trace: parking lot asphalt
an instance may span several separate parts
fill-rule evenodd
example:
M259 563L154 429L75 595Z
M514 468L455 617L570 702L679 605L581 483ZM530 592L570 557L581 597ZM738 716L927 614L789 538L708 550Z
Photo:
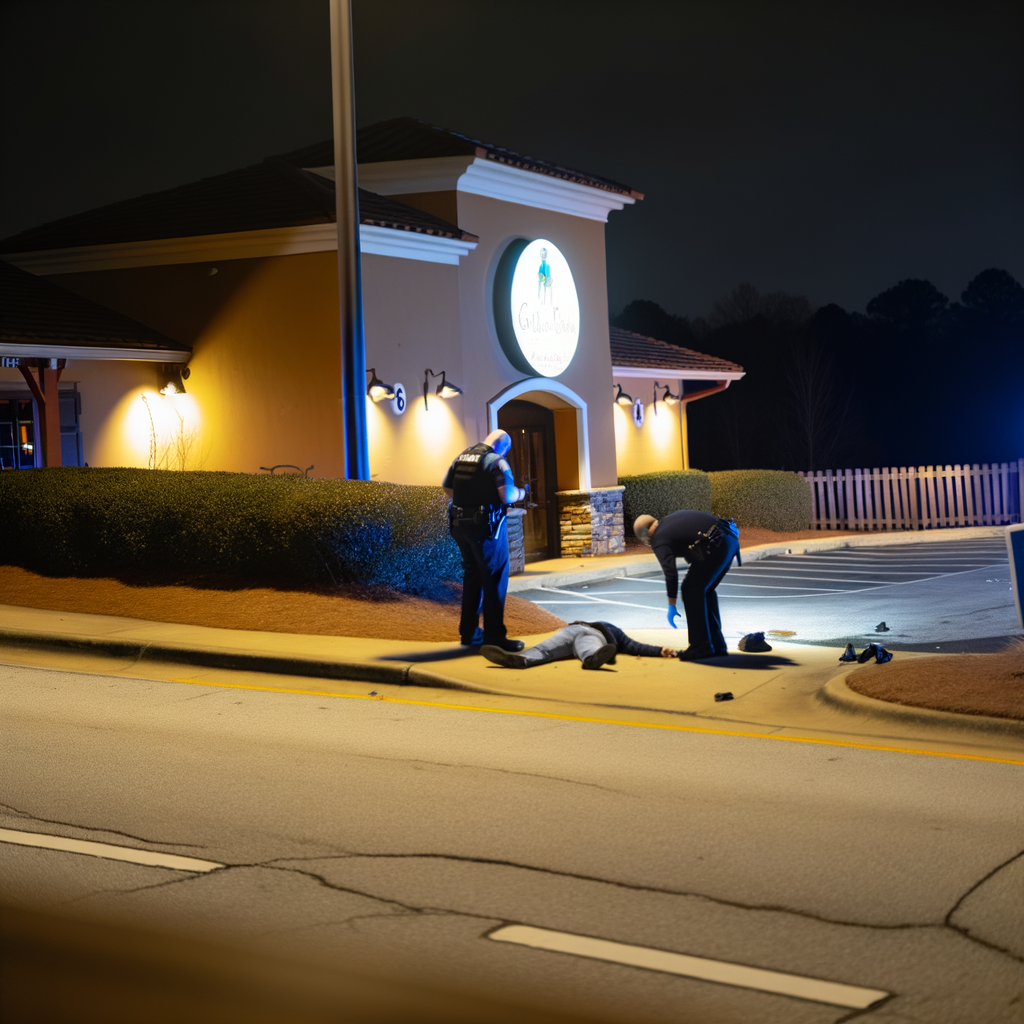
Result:
M985 652L1003 648L1008 637L1022 635L1017 627L1005 542L999 537L932 543L849 548L812 554L780 554L739 567L734 565L718 589L725 636L732 643L751 631L777 631L779 639L800 643L839 645L852 642L859 647L876 640L891 649L937 652ZM567 621L604 619L626 628L656 628L665 626L666 596L663 577L652 557L652 573L571 587L540 587L518 593Z

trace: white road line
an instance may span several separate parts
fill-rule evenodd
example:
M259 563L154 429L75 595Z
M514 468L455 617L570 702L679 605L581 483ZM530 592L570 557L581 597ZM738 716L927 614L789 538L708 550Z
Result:
M868 575L915 575L924 577L937 575L951 567L947 566L940 569L894 570L888 568L868 569L860 569L850 568L844 565L836 566L818 566L802 564L798 566L782 565L766 565L762 563L755 563L750 567L745 566L732 572L741 572L745 575L758 572L770 572L774 573L842 571L849 574ZM989 568L984 566L978 568Z
M838 582L858 584L863 584L872 580L835 578L820 576L792 575L764 574L763 578L772 578L778 580L795 579L816 580L824 582ZM899 575L913 575L922 580L935 578L940 574L903 573ZM758 573L742 571L741 573L734 573L734 575L740 575L744 578L757 578ZM877 572L870 575L879 576L896 575L896 573L887 573ZM912 581L892 581L896 582L914 582ZM834 570L820 570L824 571L836 571Z
M672 974L852 1009L866 1009L891 995L887 991L816 979L804 976L606 940L530 926L508 925L491 932L488 937L494 940Z
M163 853L39 833L18 831L0 828L0 842L86 855L144 865L194 872L208 872L227 866L222 863Z
M541 587L540 590L547 592L552 592L575 597L581 599L570 603L579 603L590 602L624 606L629 607L640 608L647 611L651 610L652 606L638 604L626 602L613 601L595 597L588 595L577 594L570 590L563 590L559 588L551 587Z

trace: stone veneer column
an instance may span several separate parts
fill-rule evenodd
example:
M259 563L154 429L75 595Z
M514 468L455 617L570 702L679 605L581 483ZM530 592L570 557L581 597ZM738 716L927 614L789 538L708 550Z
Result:
M623 486L558 492L561 545L561 557L573 557L623 553L625 549L622 492Z

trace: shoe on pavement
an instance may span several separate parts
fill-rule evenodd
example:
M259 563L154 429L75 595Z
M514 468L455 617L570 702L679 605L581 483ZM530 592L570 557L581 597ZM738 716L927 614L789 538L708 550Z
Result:
M496 640L487 640L485 637L482 642L488 646L501 648L502 650L513 653L522 651L525 647L524 642L516 639L503 638Z
M582 668L590 670L598 669L613 659L614 659L618 652L616 645L612 644L605 644L596 651L582 659Z
M893 654L880 645L876 645L877 649L876 656L876 664L883 664L892 660Z
M838 660L841 662L853 662L858 660L858 659L853 643L847 643L844 651Z
M763 632L758 632L745 635L739 642L737 646L741 652L754 653L768 652L772 651L772 647L765 641Z
M686 649L681 651L677 654L677 658L681 661L693 661L709 659L718 656L711 646L701 646L699 647L691 646Z
M484 658L493 663L504 667L522 669L529 667L528 661L521 655L507 651L500 647L492 645L486 645L481 647L480 653Z
M460 638L460 644L463 646L480 646L483 642L483 628L477 627L471 637L468 638L464 636Z
M870 658L875 657L880 645L872 643L865 648L857 658L857 661L862 664L866 663Z

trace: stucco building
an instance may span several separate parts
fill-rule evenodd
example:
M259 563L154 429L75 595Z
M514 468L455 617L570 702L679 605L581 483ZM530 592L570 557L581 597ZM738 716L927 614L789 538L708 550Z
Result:
M621 519L613 526L619 474L688 467L685 405L743 376L740 366L608 327L604 226L609 215L642 201L643 195L617 182L519 155L405 117L358 132L362 269L366 362L381 385L366 397L370 462L374 479L437 485L453 455L497 426L508 428L516 441L512 461L537 506L527 517L528 556L616 550L621 544ZM330 141L201 181L114 204L25 231L0 243L0 259L65 295L61 323L47 324L43 294L0 323L0 458L19 465L67 462L255 472L284 464L327 478L344 475L332 145ZM28 453L23 439L45 427L44 375L69 410L59 431L76 439L48 457L37 441ZM75 330L75 303L80 318L110 316L103 329ZM31 288L10 272L5 287L13 295Z

